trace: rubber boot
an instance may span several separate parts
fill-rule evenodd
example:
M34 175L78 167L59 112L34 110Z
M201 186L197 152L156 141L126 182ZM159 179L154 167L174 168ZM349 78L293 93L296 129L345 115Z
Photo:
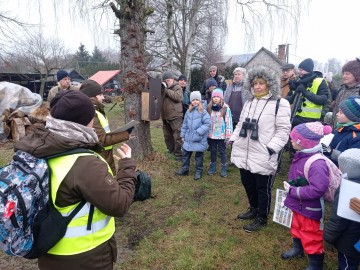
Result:
M190 164L191 154L190 156L189 152L184 152L183 156L182 157L182 166L175 174L177 175L184 176L189 174L189 170Z
M309 260L309 264L307 268L304 270L323 270L324 253L320 254L309 254L308 256Z
M298 257L300 257L300 258L304 256L304 252L302 244L300 239L298 238L293 238L293 247L289 250L283 253L281 256L282 259L287 260Z
M216 162L211 162L210 165L210 167L207 173L209 174L207 175L214 175L216 172Z
M203 168L203 161L204 153L202 152L196 152L195 156L196 166L196 170L194 178L194 180L200 180L202 176Z
M222 164L221 169L221 171L220 176L223 177L227 177L227 164Z

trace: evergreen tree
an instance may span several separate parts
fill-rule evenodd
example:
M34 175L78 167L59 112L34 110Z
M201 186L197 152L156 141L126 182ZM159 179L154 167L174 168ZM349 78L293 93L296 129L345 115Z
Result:
M102 53L97 47L98 46L95 46L93 52L92 51L91 62L93 62L95 64L99 64L105 62L107 62L106 58L104 57Z

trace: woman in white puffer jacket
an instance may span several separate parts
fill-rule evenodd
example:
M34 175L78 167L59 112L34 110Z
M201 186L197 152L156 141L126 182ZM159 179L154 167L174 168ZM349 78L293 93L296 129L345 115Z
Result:
M273 182L273 177L276 173L278 162L278 154L288 141L291 126L290 119L291 112L290 105L288 101L280 97L280 76L269 67L259 66L254 67L249 71L245 80L245 90L249 91L251 95L250 99L245 103L241 113L239 121L230 139L233 142L231 156L231 161L240 169L241 181L244 186L248 199L250 207L246 212L238 215L238 219L243 220L255 219L252 223L248 224L243 227L245 231L250 232L257 231L262 227L267 225L267 217L270 211L271 199L271 190Z

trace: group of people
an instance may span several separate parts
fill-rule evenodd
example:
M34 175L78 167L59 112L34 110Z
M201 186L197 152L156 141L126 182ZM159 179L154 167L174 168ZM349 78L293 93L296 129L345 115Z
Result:
M322 158L311 163L306 180L304 165L309 158L318 153L324 153L347 174L347 179L360 183L360 151L359 147L360 99L359 93L355 91L356 97L349 97L346 91L358 88L360 76L360 64L358 60L351 61L343 66L344 86L338 90L334 109L337 113L334 128L334 137L329 147L321 145L320 139L331 132L331 128L322 124L322 110L330 95L326 81L314 71L314 62L309 58L301 62L298 67L299 79L292 83L286 79L294 78L293 65L287 64L282 67L282 73L288 76L280 83L279 73L270 67L258 65L247 71L243 68L235 68L233 81L228 85L215 66L209 68L210 78L205 81L203 90L190 92L186 84L187 78L183 75L176 79L171 72L163 72L161 116L166 147L182 164L176 175L189 175L191 155L195 151L195 181L202 178L205 150L210 150L210 164L207 173L214 176L217 171L217 159L219 151L221 164L220 177L227 177L227 165L226 146L231 145L231 162L239 168L241 181L245 189L249 205L248 209L237 216L239 220L251 221L242 228L247 232L255 232L267 225L271 204L272 187L283 149L289 140L294 150L287 181L283 183L287 194L285 205L293 211L291 230L293 247L281 255L284 260L290 259L308 254L309 260L308 270L323 268L324 254L323 240L339 249L339 269L357 269L360 261L360 223L337 216L338 192L335 197L332 214L323 231L324 202L322 198L329 185L330 169ZM15 144L15 150L23 150L40 158L78 148L91 149L93 153L65 156L53 163L51 179L56 179L56 185L52 185L55 207L65 215L70 212L84 199L87 203L71 222L69 226L75 229L71 236L66 235L45 255L38 259L39 269L112 269L116 258L115 225L114 218L125 214L133 200L137 183L135 162L131 157L131 148L124 143L114 156L112 145L129 140L132 129L111 134L103 103L104 97L99 84L91 80L84 81L79 90L71 90L68 75L60 70L58 76L59 86L50 91L49 100L50 115L44 127L36 127L33 132ZM360 199L352 198L350 208L360 215ZM89 224L88 216L91 210L93 217Z
M324 125L324 110L331 96L327 81L318 72L314 71L314 61L308 57L298 65L298 79L295 73L295 65L286 64L281 68L283 77L279 79L279 73L266 66L255 66L247 72L242 68L235 68L233 82L224 89L220 88L216 79L212 77L205 81L201 92L193 91L190 95L190 104L179 132L183 149L182 168L175 173L179 175L189 175L191 154L195 152L196 169L194 179L198 180L202 177L204 153L209 145L210 153L210 163L208 175L216 174L216 157L219 150L221 162L220 176L226 176L226 145L231 145L231 162L239 168L241 181L245 189L250 208L237 216L238 220L252 220L242 228L247 232L257 231L267 225L271 204L271 194L274 178L277 172L283 149L287 143L291 143L290 158L291 162L288 178L283 184L288 196L284 204L294 212L291 228L291 233L293 240L293 248L283 253L282 258L286 260L307 254L309 258L308 270L315 269L323 269L324 253L323 239L339 249L339 269L357 269L360 261L360 254L354 245L360 240L360 223L339 218L334 211L324 231L324 202L323 197L329 187L330 168L325 160L317 159L310 166L306 180L304 167L307 160L312 156L319 153L328 157L352 181L360 183L360 173L355 164L360 165L359 133L360 121L360 92L356 90L359 85L357 78L360 60L353 60L343 66L343 79L347 86L342 86L332 104L336 117L333 125ZM322 145L320 140L332 132L334 136L330 145ZM356 96L352 97L343 89L351 89ZM338 192L333 207L337 209L338 199ZM217 75L217 69L211 67L210 72ZM347 241L340 240L345 234Z

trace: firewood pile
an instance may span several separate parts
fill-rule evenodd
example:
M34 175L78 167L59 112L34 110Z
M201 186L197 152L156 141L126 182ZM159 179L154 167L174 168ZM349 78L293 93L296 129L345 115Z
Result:
M16 142L26 135L32 132L35 127L40 125L45 126L46 118L49 114L48 106L45 102L42 105L30 114L28 115L18 110L10 109L5 109L3 113L0 117L0 123L3 127L5 138L2 138L2 142L3 141L9 140L13 142Z

